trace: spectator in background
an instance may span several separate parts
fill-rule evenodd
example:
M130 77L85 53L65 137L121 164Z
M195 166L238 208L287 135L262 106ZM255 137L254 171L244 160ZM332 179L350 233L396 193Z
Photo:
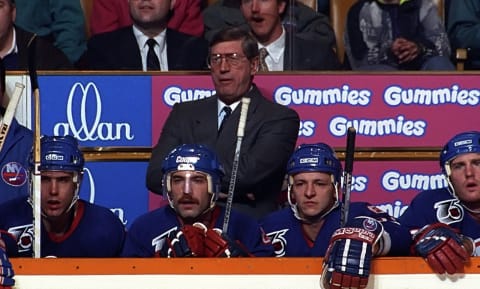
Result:
M28 45L33 38L37 38L36 48L37 66L38 70L53 70L70 69L73 67L65 55L48 41L22 29L14 25L17 13L16 5L14 0L0 0L0 58L3 58L4 64L7 70L24 70L28 69Z
M299 116L294 110L268 100L253 82L259 63L257 42L249 32L237 27L223 29L210 42L209 63L216 92L214 96L196 101L178 103L174 105L164 125L157 144L153 149L146 176L147 186L151 191L158 194L162 193L162 175L161 162L172 149L183 143L193 143L202 144L214 149L225 169L225 175L221 180L219 203L225 203L229 186L235 152L238 125L240 116L242 98L247 96L251 100L248 111L237 176L233 203L233 207L250 215L257 219L278 208L278 197L285 174L286 162L294 149L299 129Z
M91 36L98 34L115 30L124 27L132 25L132 20L130 16L129 9L128 0L94 0L90 21ZM174 0L174 6L169 20L168 21L168 28L193 36L202 37L204 28L203 19L201 12L203 8L203 3L199 0Z
M27 168L28 167L27 157L32 148L33 137L31 131L25 127L19 124L14 117L7 134L3 141L3 145L0 151L0 205L9 200L22 196L28 196L29 192ZM0 57L0 123L3 123L3 118L6 111L2 103L6 103L6 80L5 69L3 61ZM1 9L1 0L0 1L0 11Z
M473 69L477 70L480 69L480 0L459 0L453 1L449 7L448 22L448 32L449 38L454 49L459 48L468 48L468 59L465 65L465 69Z
M71 63L75 64L80 61L86 50L86 42L85 23L84 16L80 1L76 0L57 0L53 1L35 0L15 0L17 8L17 15L14 23L21 28L50 40L52 43L66 55Z
M298 34L289 29L285 29L282 19L286 17L285 13L289 4L289 0L242 0L240 7L243 17L245 18L250 30L257 39L260 51L260 55L261 71L307 70L336 70L340 68L336 54L329 41L324 41L314 33L308 33Z
M440 166L449 186L444 188L422 191L411 201L410 205L400 218L400 222L409 228L414 235L413 251L418 255L422 256L434 271L439 274L449 273L447 274L461 273L468 262L470 256L479 256L480 252L480 131L468 131L453 136L445 145L440 153Z
M160 164L163 177L157 174L157 178L163 178L164 188L164 197L168 199L169 205L147 213L137 218L130 228L122 255L128 257L223 257L272 256L273 250L269 241L265 237L256 220L232 210L229 219L227 232L222 232L225 216L225 208L219 206L215 203L219 195L220 185L224 172L216 154L206 146L194 144L182 144L172 150Z
M456 70L450 59L450 46L443 22L440 17L436 5L430 0L359 0L349 9L345 37L345 47L350 65L353 70Z
M297 37L314 38L319 38L323 43L327 43L332 49L336 47L335 35L329 21L328 17L315 11L309 7L296 1L294 7L287 4L282 14L275 11L274 16L281 14L281 21L288 30L295 33ZM249 29L247 22L240 11L240 6L243 0L220 0L208 6L203 12L205 27L205 38L210 41L214 34L225 27L240 26ZM284 5L280 3L286 0L279 0L277 5Z
M104 70L141 70L145 71L198 70L206 69L206 60L208 48L208 44L203 38L199 38L167 28L167 22L176 0L152 0L148 1L136 0L131 0L128 2L133 25L91 37L88 44L88 64L91 69Z
M376 256L395 255L408 255L411 237L409 231L386 213L375 207L363 202L354 202L350 204L348 218L342 228L341 219L342 209L340 205L340 192L342 167L335 153L331 147L323 143L316 144L304 144L298 147L292 155L287 165L288 185L288 200L290 207L272 213L260 222L267 235L271 240L277 257L325 257L322 278L323 288L363 288L367 285L372 258Z

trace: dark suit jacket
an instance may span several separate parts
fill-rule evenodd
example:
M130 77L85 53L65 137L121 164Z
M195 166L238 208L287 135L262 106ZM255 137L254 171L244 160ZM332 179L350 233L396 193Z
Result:
M28 70L28 45L33 38L36 38L36 66L37 70L69 70L73 68L73 66L63 52L57 48L50 42L44 38L37 36L34 34L15 26L16 36L16 42L18 49L18 53L5 56L4 60L5 66L7 70Z
M332 47L321 38L306 34L296 34L293 38L293 42L291 35L287 30L285 42L284 59L284 70L339 70L341 67L337 57Z
M252 99L248 111L244 137L242 142L239 165L235 190L234 201L250 205L253 211L261 202L266 203L274 210L285 174L286 164L295 147L299 126L299 116L294 110L267 100L254 85L253 89L246 95ZM241 103L231 114L221 132L217 136L217 97L213 96L202 100L175 104L164 126L158 142L152 152L152 156L147 171L147 187L153 192L161 194L162 190L161 186L162 178L161 168L163 159L176 146L186 143L194 143L203 144L215 150L225 170L226 174L222 181L221 192L227 193L231 174L237 138L237 130L240 113ZM254 193L256 200L254 204L245 196L248 193Z
M96 35L91 38L88 43L87 59L89 68L97 70L142 70L142 63L140 51L136 39L134 35L132 26L117 29L117 30ZM208 52L208 44L203 38L199 38L178 32L167 28L166 36L168 67L169 70L202 70L207 69L206 59Z

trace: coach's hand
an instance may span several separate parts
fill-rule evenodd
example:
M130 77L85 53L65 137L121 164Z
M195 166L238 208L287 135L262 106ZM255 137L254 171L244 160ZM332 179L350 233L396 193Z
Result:
M324 261L321 279L321 288L330 289L365 288L367 285L370 272L370 265L373 254L372 250L375 244L381 237L383 233L383 228L382 224L374 219L367 217L358 217L350 222L348 222L344 228L337 229L332 236L330 242Z
M463 272L464 265L467 263L474 247L473 244L468 244L468 251L464 245L464 242L473 243L471 239L458 234L454 229L443 223L436 223L425 226L414 235L414 249L417 254L423 257L435 272L441 274L445 273L452 274Z

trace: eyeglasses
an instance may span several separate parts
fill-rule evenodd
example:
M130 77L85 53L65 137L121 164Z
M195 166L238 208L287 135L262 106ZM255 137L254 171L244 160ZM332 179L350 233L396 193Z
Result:
M237 67L241 65L243 61L243 60L247 58L246 56L240 55L237 53L228 53L224 54L212 54L208 56L207 63L212 67L217 67L221 65L223 58L230 66L234 67Z

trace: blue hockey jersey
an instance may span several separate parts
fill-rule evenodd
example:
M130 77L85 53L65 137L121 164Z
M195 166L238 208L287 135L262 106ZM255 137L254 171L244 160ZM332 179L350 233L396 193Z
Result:
M125 229L119 218L108 209L79 199L77 210L70 227L66 233L60 237L48 234L42 223L41 232L41 256L70 257L114 257L120 255L123 245L125 237ZM7 254L11 257L32 257L33 253L33 240L34 230L32 222L33 218L33 212L32 207L28 202L26 197L21 197L8 202L0 206L0 227L2 239L6 240L7 246Z
M302 222L295 217L290 206L279 211L271 213L261 220L261 225L267 235L271 240L277 257L287 256L288 257L324 257L332 235L336 229L340 228L340 219L341 211L339 206L324 217L325 221L320 230L313 244L305 235L302 228ZM383 224L384 228L390 235L392 242L392 246L389 255L408 255L409 249L411 242L411 236L407 228L403 227L393 218L386 213L377 208L366 203L358 202L350 203L349 220L358 216L366 216L371 217L379 221Z
M178 229L182 226L175 211L170 206L166 205L143 215L138 217L131 226L127 233L127 237L122 255L125 257L151 257L158 256L170 231ZM239 213L232 210L229 221L228 236L233 240L238 240L248 249L250 253L256 256L273 256L273 248L256 221L245 215ZM218 206L214 208L212 222L206 227L222 229L224 217L225 209Z
M458 199L453 197L446 187L439 189L422 191L414 198L409 206L399 219L401 223L414 232L426 225L440 222L449 225L450 227L458 229L460 233L473 239L475 244L475 256L480 256L480 223L473 218L464 208Z
M32 148L33 139L32 132L28 129L22 126L14 119L13 119L2 149L0 152L0 205L12 199L22 196L29 196L28 167L28 158Z

